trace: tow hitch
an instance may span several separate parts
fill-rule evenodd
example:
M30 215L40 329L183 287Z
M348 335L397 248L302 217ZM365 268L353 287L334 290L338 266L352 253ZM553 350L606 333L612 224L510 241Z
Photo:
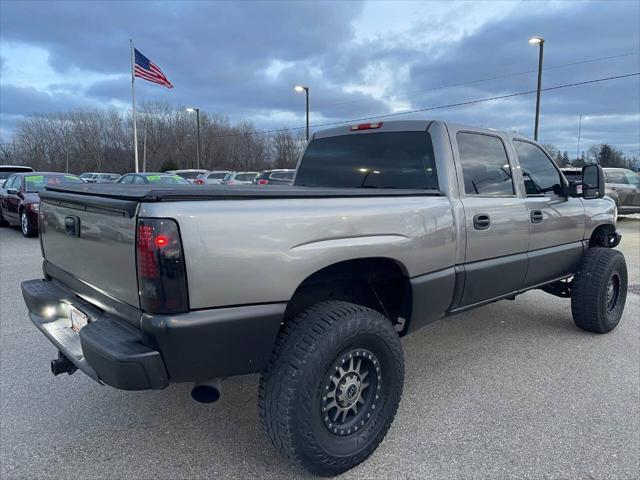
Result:
M62 352L58 352L58 358L51 360L51 370L54 376L66 373L70 375L74 373L77 369L77 368Z

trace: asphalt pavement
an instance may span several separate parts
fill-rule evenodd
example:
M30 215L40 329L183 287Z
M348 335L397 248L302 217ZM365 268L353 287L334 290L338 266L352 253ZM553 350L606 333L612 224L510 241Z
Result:
M620 326L608 335L589 334L574 327L568 301L533 290L512 301L504 301L434 323L403 340L406 362L405 393L396 419L386 439L370 459L340 478L350 479L389 478L442 479L479 478L638 479L640 470L640 296L630 293ZM221 400L211 406L192 402L189 385L172 385L163 391L123 392L99 385L80 373L52 377L48 364L57 352L29 321L19 288L22 280L41 277L41 259L38 239L24 239L17 229L0 229L0 479L80 478L177 479L257 478L290 479L308 476L279 457L262 431L257 414L257 375L232 378L224 383ZM618 223L624 238L619 248L626 254L631 284L640 282L640 219L630 217Z

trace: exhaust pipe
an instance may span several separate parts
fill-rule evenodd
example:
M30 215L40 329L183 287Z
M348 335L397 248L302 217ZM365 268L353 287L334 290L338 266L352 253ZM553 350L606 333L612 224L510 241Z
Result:
M57 359L51 360L51 373L55 376L65 373L71 375L78 369L63 353L59 351Z
M220 398L221 392L222 378L215 378L206 381L195 383L190 394L194 400L201 403L214 403Z

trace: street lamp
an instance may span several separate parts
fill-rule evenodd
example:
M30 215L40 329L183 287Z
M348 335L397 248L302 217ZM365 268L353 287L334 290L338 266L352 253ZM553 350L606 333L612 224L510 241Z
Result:
M529 44L534 45L538 45L539 47L538 73L537 84L536 110L535 117L534 140L538 140L539 119L540 107L541 88L542 76L543 53L544 47L544 39L538 36L534 36L528 40Z
M304 86L298 85L293 89L297 92L305 92L306 102L306 139L308 142L309 138L309 86Z
M196 112L197 122L197 144L196 157L197 163L196 168L199 169L200 167L200 152L201 148L200 133L200 108L190 107L186 109L189 112Z

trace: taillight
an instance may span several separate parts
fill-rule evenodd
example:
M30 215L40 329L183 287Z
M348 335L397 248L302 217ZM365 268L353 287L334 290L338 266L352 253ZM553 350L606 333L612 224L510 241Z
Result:
M232 185L236 183L234 180L230 180L225 183L228 185Z
M259 179L257 182L258 185L264 185L268 184L268 180L264 179Z
M381 128L383 124L382 122L379 122L375 123L367 123L355 125L351 126L350 129L352 131L375 129Z
M195 179L194 181L194 185L195 184L201 185L205 183L203 179Z
M164 219L150 219L140 218L138 222L136 243L138 286L141 307L143 311L156 314L168 314L183 313L188 311L188 296L185 264L178 227L174 220Z

